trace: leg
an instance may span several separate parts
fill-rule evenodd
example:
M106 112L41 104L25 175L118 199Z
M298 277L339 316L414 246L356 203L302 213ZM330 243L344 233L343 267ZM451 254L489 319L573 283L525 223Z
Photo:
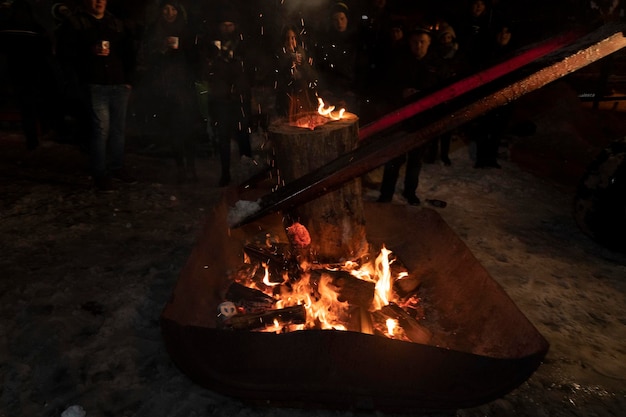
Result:
M104 86L96 85L90 85L91 122L90 157L92 173L97 182L108 176L106 155L107 151L107 141L109 134L109 125L110 121L108 93Z
M416 192L419 182L419 177L422 166L422 160L424 153L424 148L420 147L412 150L408 153L404 184L404 188L403 195L411 205L416 205L420 204L420 201L416 194Z
M236 137L238 144L239 152L240 156L252 157L250 138L250 115L251 109L249 96L247 96L242 98L241 107L234 110L238 113L232 113L238 115L236 125L237 123L237 130Z
M111 170L116 171L121 170L124 166L125 136L127 108L131 90L130 87L123 85L110 86L111 91L110 112L110 133L109 138L110 166Z
M441 136L440 141L440 149L441 157L440 155L441 160L446 166L450 166L451 162L449 158L449 152L452 134L452 133L448 132Z
M395 188L396 184L399 174L400 169L406 158L404 154L403 156L393 159L385 164L384 168L382 181L381 185L380 194L378 202L390 202L392 199L395 192Z
M231 179L230 174L230 158L231 148L230 144L232 131L230 109L228 102L215 100L209 103L209 113L212 121L217 143L220 160L221 170L220 179L218 185L221 187L228 185Z
M439 147L439 143L440 139L436 138L431 140L428 144L424 145L423 161L430 164L435 163Z

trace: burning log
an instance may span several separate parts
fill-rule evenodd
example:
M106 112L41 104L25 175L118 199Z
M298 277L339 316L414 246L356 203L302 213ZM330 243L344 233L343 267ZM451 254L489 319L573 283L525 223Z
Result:
M419 322L396 304L390 303L379 310L373 313L374 320L378 322L384 322L389 318L397 321L399 325L408 339L413 342L423 344L428 344L432 338L432 332L418 323Z
M368 253L362 200L361 184L359 179L353 179L336 190L308 203L292 209L287 215L288 226L295 222L299 222L308 230L311 240L310 251L321 264L356 259ZM358 119L354 116L328 123L313 130L295 127L281 120L271 125L269 131L275 154L275 162L279 172L279 182L290 182L305 175L355 148L358 140Z
M288 272L297 270L297 265L294 260L292 260L288 253L277 253L269 248L260 247L249 244L244 246L244 252L251 258L267 266L270 272L270 281L279 283L283 281L283 273Z
M340 270L331 270L325 269L321 271L331 276L333 285L335 285L337 289L339 301L346 301L350 304L365 307L367 308L373 301L375 289L375 283L371 281L367 281L358 278L346 271Z
M277 325L281 327L291 324L306 324L306 311L304 306L298 305L279 309L270 310L258 313L236 315L231 317L223 323L224 327L236 330L255 330Z

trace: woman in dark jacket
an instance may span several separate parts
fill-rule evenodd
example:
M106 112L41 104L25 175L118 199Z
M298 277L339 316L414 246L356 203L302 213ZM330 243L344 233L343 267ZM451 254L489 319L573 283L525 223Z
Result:
M279 116L292 116L296 114L316 110L317 102L315 95L317 76L302 42L299 37L297 28L293 25L288 25L283 29L280 48L276 55L276 111Z
M177 167L177 178L179 182L196 181L197 177L195 165L195 143L194 128L200 116L195 93L195 73L194 36L188 25L183 7L175 0L165 0L160 3L160 13L157 19L147 28L140 51L141 65L144 72L144 88L148 89L148 103L157 120L160 131L172 148Z

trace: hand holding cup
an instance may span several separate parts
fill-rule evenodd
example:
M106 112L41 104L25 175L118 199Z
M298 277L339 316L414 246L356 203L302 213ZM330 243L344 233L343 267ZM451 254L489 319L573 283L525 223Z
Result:
M179 38L175 36L168 36L166 40L166 41L168 48L175 50L177 50L179 47Z
M95 54L99 56L108 56L110 53L110 42L106 40L103 40L98 43L95 46L94 51L95 49Z

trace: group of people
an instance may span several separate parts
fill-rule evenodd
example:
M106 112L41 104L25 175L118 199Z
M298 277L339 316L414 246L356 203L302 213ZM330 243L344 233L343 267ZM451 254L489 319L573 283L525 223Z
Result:
M367 121L439 87L456 76L480 69L511 48L511 27L497 17L497 8L486 0L471 0L466 15L456 20L433 15L411 20L388 11L386 0L371 0L365 6L330 0L324 22L316 22L312 29L294 12L277 19L272 26L281 28L277 39L261 42L257 28L246 28L235 0L216 1L209 15L193 16L180 0L160 0L154 20L139 29L108 10L107 0L83 0L79 6L70 8L60 2L53 9L55 19L54 40L49 47L57 62L67 107L74 109L76 118L85 122L83 131L89 138L90 165L96 188L105 192L114 189L113 179L130 183L136 180L124 164L125 133L128 108L134 97L133 87L140 83L147 92L145 100L159 120L159 131L171 144L179 181L197 181L195 162L199 106L197 81L205 82L208 98L208 121L216 139L221 165L219 187L231 183L231 140L236 140L240 157L251 158L252 92L255 85L272 86L275 105L270 117L287 117L316 109L318 96L333 105L345 107ZM379 201L391 201L401 164L407 163L403 195L409 204L420 204L416 192L422 160L433 160L437 152L443 164L449 164L450 135L445 135L423 148L417 149L386 164ZM497 167L497 136L489 117L470 130L477 144L476 167ZM29 134L29 148L36 148L36 138ZM410 131L415 125L410 121L403 126ZM13 6L27 1L14 0Z
M321 95L356 112L365 123L406 104L459 78L481 70L503 58L515 48L510 17L503 1L469 0L460 15L416 13L410 18L395 15L388 10L386 0L371 0L366 8L353 13L345 2L336 2L330 7L328 28L314 35L311 43L311 53L317 73L316 86ZM402 195L409 205L421 204L417 191L422 162L434 163L438 157L444 165L450 165L449 151L452 133L449 132L385 164L378 202L388 202L393 199L401 167L405 165L404 185ZM507 121L507 109L497 109L464 128L464 134L476 144L475 168L500 168L497 159L499 143ZM409 134L419 128L419 120L415 117L402 123L402 129ZM355 16L362 18L353 23Z

